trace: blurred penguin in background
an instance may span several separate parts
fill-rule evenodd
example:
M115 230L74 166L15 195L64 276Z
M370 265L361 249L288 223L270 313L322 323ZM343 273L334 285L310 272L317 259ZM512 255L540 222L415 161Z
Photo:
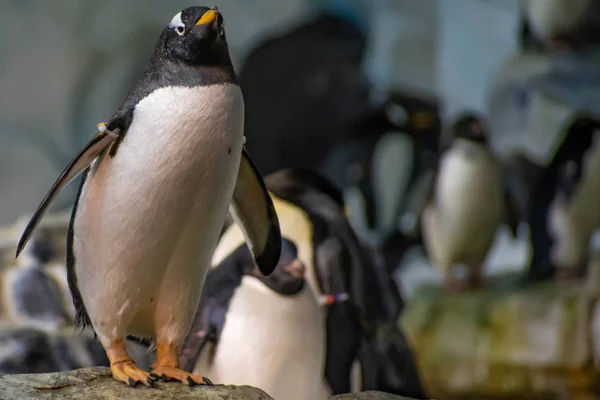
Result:
M531 78L527 85L541 88L536 91L544 97L548 93L548 99L541 103L556 101L576 114L582 110L597 113L597 100L593 94L598 81L596 57L589 57L590 51L597 50L600 43L600 0L550 0L546 1L522 0L523 22L520 34L521 47L524 53L538 52L547 56L544 62L550 69L548 73L541 73ZM525 152L522 157L523 164L531 164L521 169L522 180L529 183L524 203L525 214L530 230L531 256L527 279L531 281L537 281L555 278L562 281L581 275L581 266L574 266L582 262L581 255L566 257L567 250L557 248L556 240L566 245L565 239L557 239L567 234L555 225L562 219L556 197L566 196L557 192L559 185L559 175L567 174L564 159L579 159L590 143L590 135L580 133L570 138L572 132L581 132L581 127L562 128L562 123L555 128L563 132L562 144L543 165L537 163ZM574 246L568 245L574 252L579 253ZM554 140L551 133L546 140ZM569 164L573 166L580 162L576 161ZM577 242L582 240L574 237ZM565 171L559 172L562 167Z
M422 226L425 245L429 258L442 270L444 286L447 291L453 293L469 289L476 289L482 285L482 268L488 253L494 241L497 229L506 217L510 216L512 232L515 237L518 220L506 211L508 196L504 195L500 166L489 148L486 128L481 117L471 113L465 113L457 118L450 128L445 147L440 155L438 167L432 182L430 195L422 215ZM459 264L467 266L467 281L456 281L453 268Z
M437 143L440 123L436 102L419 98L407 93L396 93L382 105L356 120L348 130L349 138L343 141L330 152L321 167L322 173L341 189L347 208L348 218L352 227L362 242L383 255L388 272L392 272L399 263L406 249L420 242L417 220L410 222L411 213L410 204L415 184L421 173L424 152L431 148L438 148L431 143Z
M404 194L415 175L417 159L416 145L410 136L400 130L400 125L390 119L386 108L382 107L373 111L356 121L349 130L349 138L343 141L330 152L321 169L325 175L341 189L348 208L348 218L355 231L362 241L372 247L378 246L395 228Z
M228 226L213 257L214 267L207 279L221 282L203 295L195 322L184 346L183 356L187 366L203 373L209 370L214 380L259 386L274 398L298 399L323 398L329 395L387 387L400 390L402 394L419 397L422 391L410 351L401 333L382 344L376 342L377 330L381 321L395 321L402 307L397 291L389 280L382 283L373 268L369 253L361 246L344 216L344 206L341 194L329 181L318 174L304 170L286 169L266 177L265 182L273 198L284 239L280 264L272 277L263 278L256 274L254 264L243 242L243 237L236 226ZM396 371L398 376L387 377ZM257 313L256 308L265 310Z
M521 0L520 4L523 15L523 21L521 31L521 41L523 46L531 50L543 51L570 50L580 50L592 45L600 43L600 1L596 0Z
M600 196L600 120L584 116L574 117L572 122L567 126L564 141L550 164L546 169L542 178L547 184L554 187L554 194L548 217L548 230L552 240L551 260L555 270L555 278L560 282L568 281L581 276L587 261L592 236L600 224L600 208L598 203Z
M362 67L366 44L366 27L357 23L366 21L363 8L359 19L350 19L328 10L312 20L281 35L266 40L251 52L244 61L239 77L246 104L246 118L245 133L248 138L248 151L257 153L254 157L258 169L266 175L284 168L301 168L315 170L332 147L345 137L345 129L356 117L370 110L369 92L370 88Z

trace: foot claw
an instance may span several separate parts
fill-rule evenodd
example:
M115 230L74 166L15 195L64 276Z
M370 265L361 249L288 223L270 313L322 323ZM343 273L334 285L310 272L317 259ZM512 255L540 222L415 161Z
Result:
M208 379L201 376L195 375L184 371L178 368L170 367L166 367L156 366L151 374L158 376L160 376L162 381L172 380L176 380L182 383L187 384L190 386L201 385L212 385L212 382Z
M111 370L115 379L123 382L127 384L134 388L137 383L141 383L149 387L153 387L153 381L149 374L136 367L132 361L130 361L111 365Z
M206 384L206 385L210 386L214 386L214 385L211 380L205 377L203 377L203 379Z

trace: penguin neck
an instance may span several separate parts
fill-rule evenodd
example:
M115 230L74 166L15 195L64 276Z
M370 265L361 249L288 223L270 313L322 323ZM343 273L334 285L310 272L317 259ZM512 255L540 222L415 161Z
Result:
M174 59L169 56L166 49L158 49L152 58L146 73L146 78L152 81L156 81L161 86L204 86L228 83L239 84L233 65L228 55L221 63L217 63L202 65L192 65L188 64L183 61Z
M456 139L460 142L467 143L481 146L487 148L488 141L486 136L469 136L467 137L460 137Z

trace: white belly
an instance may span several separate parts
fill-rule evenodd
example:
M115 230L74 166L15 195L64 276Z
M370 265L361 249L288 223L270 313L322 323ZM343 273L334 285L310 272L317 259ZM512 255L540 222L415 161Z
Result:
M465 258L483 258L494 238L497 227L501 220L503 205L501 182L498 167L489 153L485 149L468 144L472 153L469 157L463 152L464 147L453 148L443 157L436 185L435 205L428 210L424 217L424 227L428 246L433 250L435 262L442 264L468 262Z
M154 336L158 339L180 342L187 332L233 192L239 166L243 139L243 100L239 87L234 85L215 85L196 88L165 88L157 90L138 104L132 124L115 157L95 164L84 187L74 226L74 250L78 283L86 308L101 341L116 340L126 333Z
M195 367L194 372L208 377L215 383L256 386L262 389L275 399L298 400L323 399L330 394L323 378L325 332L321 311L308 285L296 296L281 296L269 289L253 277L245 276L240 286L236 291L231 301L225 324L212 362L209 358L211 351L205 348Z

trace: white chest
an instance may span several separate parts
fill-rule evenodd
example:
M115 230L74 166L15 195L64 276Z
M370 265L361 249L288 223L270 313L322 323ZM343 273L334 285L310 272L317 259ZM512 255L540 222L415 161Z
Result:
M269 289L256 279L246 276L232 298L227 317L212 364L208 361L206 351L196 365L195 372L204 374L219 383L243 385L252 385L260 388L276 399L302 400L324 398L322 393L326 391L322 376L324 357L325 330L320 308L308 286L295 296L281 296Z
M141 101L136 108L133 121L122 145L127 148L128 158L132 162L146 163L151 162L154 169L163 167L180 172L196 165L195 161L202 162L212 155L225 157L229 152L238 148L243 137L244 103L239 86L231 84L197 87L170 87L158 89Z
M244 111L242 94L238 86L228 84L193 88L175 87L158 89L140 102L136 108L133 121L114 158L106 157L93 168L82 193L75 223L74 253L77 260L76 269L80 289L92 321L132 332L163 336L173 341L182 340L194 311L204 278L233 194L242 152ZM166 327L164 331L154 332L156 326ZM111 332L101 332L108 341ZM173 306L179 311L173 315Z
M495 209L500 205L501 197L501 185L498 167L495 161L486 149L477 145L461 144L449 150L444 156L441 163L436 189L438 206L451 214L463 210L469 213L480 208L489 209Z

